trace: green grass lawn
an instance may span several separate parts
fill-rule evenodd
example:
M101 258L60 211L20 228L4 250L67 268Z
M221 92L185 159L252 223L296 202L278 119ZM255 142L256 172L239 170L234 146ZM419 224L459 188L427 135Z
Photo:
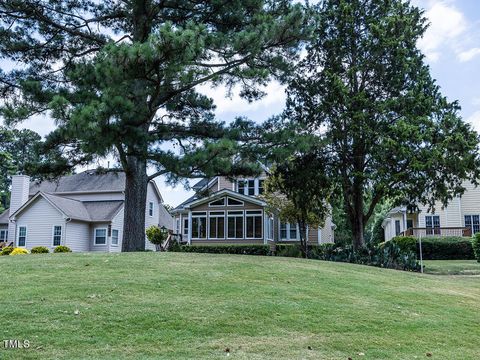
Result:
M480 278L473 276L437 276L403 272L356 265L287 258L222 255L167 253L138 253L134 254L59 254L12 256L0 257L0 271L4 275L0 296L0 323L3 339L29 339L31 344L30 349L0 349L0 359L32 358L189 359L226 359L229 348L229 359L428 359L427 353L433 355L429 359L480 359Z
M424 272L437 275L480 275L480 263L475 260L431 260L427 261L424 261Z

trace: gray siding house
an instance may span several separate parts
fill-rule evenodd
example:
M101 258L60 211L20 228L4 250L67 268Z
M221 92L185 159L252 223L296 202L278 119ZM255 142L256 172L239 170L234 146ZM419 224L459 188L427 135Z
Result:
M124 172L112 172L100 173L96 171L86 171L75 175L65 176L55 181L32 182L28 176L16 175L12 177L12 186L10 208L0 215L0 241L10 243L17 247L23 247L29 250L36 246L44 246L52 250L59 245L66 245L76 252L100 251L105 252L120 252L122 247L123 229L125 176ZM163 199L154 181L148 184L145 219L147 228L152 225L164 226L172 231L173 219L163 205ZM155 246L146 240L146 249L155 250Z

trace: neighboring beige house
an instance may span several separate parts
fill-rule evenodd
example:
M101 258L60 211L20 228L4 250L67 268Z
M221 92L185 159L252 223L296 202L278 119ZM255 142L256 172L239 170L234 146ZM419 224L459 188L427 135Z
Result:
M299 229L297 224L282 223L275 214L269 213L266 209L266 203L259 197L263 192L263 184L267 175L265 173L257 178L239 178L232 181L225 177L219 176L209 179L203 179L193 186L196 194L173 210L175 232L181 235L183 241L193 245L204 244L266 244L270 242L299 242ZM334 227L331 217L327 217L324 228L308 229L308 239L311 244L332 243L334 239Z
M386 242L395 236L403 234L417 236L470 236L475 233L480 232L480 188L476 187L470 183L463 183L466 190L462 196L457 197L450 201L447 207L443 208L440 202L435 205L435 211L428 212L428 206L419 206L419 211L411 212L407 210L407 207L397 207L391 210L387 215L382 224L384 230Z
M15 246L30 249L36 246L44 246L51 249L59 245L65 245L77 252L99 251L108 252L120 252L122 247L123 233L125 176L124 172L113 172L99 173L95 171L86 171L75 175L61 177L58 181L31 182L29 176L17 175L12 177L10 208L0 215L0 241L4 241ZM145 219L147 228L152 225L163 226L172 229L173 218L164 207L162 197L154 181L148 184ZM155 246L146 240L146 249L155 250Z

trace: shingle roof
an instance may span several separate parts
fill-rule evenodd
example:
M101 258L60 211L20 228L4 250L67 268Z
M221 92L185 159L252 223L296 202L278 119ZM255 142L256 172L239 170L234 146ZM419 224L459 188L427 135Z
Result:
M209 180L208 178L203 178L192 186L192 189L197 190L201 189L202 188L207 184L208 184Z
M92 201L84 202L52 194L42 192L38 194L46 199L68 217L75 220L91 222L106 222L111 221L123 205L124 201L120 200L104 201Z
M111 221L119 211L123 205L124 201L115 200L117 201L101 201L83 202L86 209L89 214L91 221Z
M89 213L83 203L80 201L67 198L46 193L41 193L42 197L43 196L62 211L67 217L74 219L86 221L91 221Z
M9 223L9 209L7 209L2 213L0 215L0 224L4 225Z
M77 174L64 176L52 181L44 181L40 183L34 182L30 183L30 195L33 195L40 191L50 193L88 192L105 191L110 191L115 192L120 191L124 191L125 187L125 173L121 171L113 172L100 173L94 170L90 170Z

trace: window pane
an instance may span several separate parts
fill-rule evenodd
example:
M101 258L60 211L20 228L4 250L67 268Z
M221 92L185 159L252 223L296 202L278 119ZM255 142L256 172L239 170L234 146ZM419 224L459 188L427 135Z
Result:
M255 195L255 180L248 180L248 195Z
M228 205L235 206L239 206L243 205L243 202L236 200L237 199L228 198Z
M61 245L61 230L62 230L61 226L54 226L53 244L53 246L57 246Z
M245 184L244 180L239 180L237 184L238 188L238 193L244 194L245 188L244 184Z
M290 239L296 239L297 237L297 231L296 224L290 224Z
M253 217L249 216L251 217L246 217L246 237L249 238L253 238L254 236L254 217Z
M224 231L225 219L224 217L221 217L217 218L217 237L220 238L224 238Z
M236 217L235 220L236 229L235 234L236 234L236 238L243 238L243 217Z
M214 217L210 217L209 226L210 226L209 233L209 237L212 238L217 238L217 218Z
M224 206L225 202L225 198L223 198L210 202L210 204L208 205L213 206Z
M207 220L206 217L202 217L204 218L200 218L200 227L199 232L200 230L200 236L201 238L205 238L207 237L206 234L207 228L206 223L207 225L206 220Z
M281 223L280 228L280 235L281 239L286 239L287 237L287 224L285 223Z
M228 238L234 238L235 236L235 217L228 217L228 223L227 221L228 231Z
M118 239L119 231L117 230L112 230L112 244L114 245L118 245Z
M96 229L95 232L95 243L99 245L106 244L106 229Z
M262 236L262 217L260 216L256 216L255 219L255 232L254 234L255 238L261 238Z
M264 180L259 180L259 195L262 195L264 191Z

